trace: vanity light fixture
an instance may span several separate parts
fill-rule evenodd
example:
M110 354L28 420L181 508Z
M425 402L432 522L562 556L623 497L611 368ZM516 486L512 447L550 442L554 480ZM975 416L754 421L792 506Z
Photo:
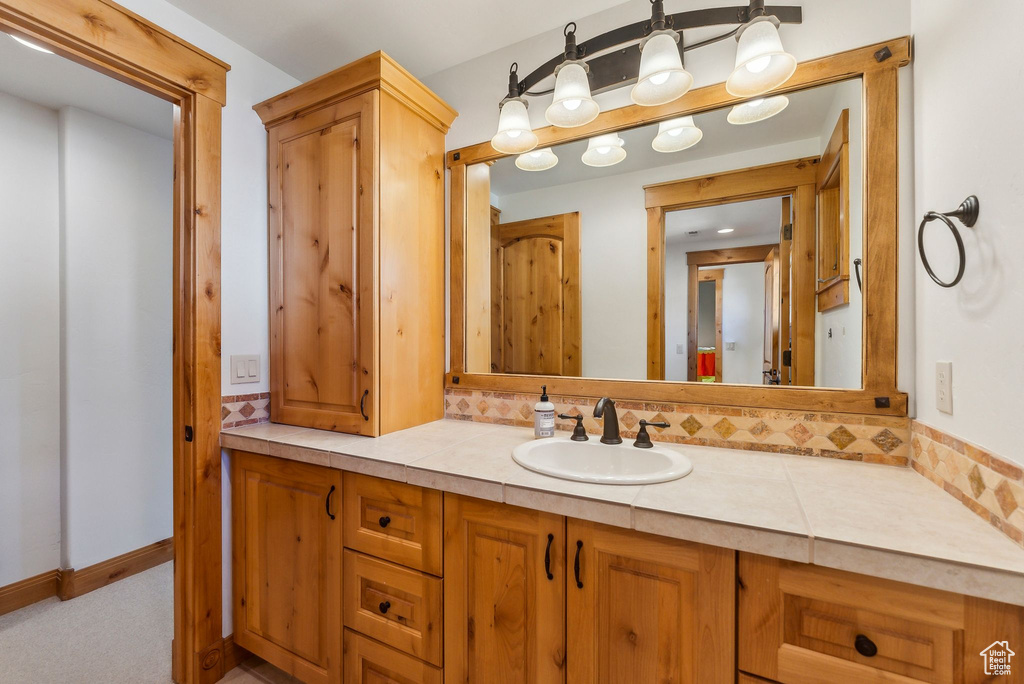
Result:
M737 125L744 125L763 121L780 113L789 105L789 99L784 95L765 98L760 98L736 105L731 110L727 117L728 122Z
M703 131L696 126L692 115L661 122L658 128L658 132L652 143L653 149L659 152L666 153L678 152L694 146L703 138Z
M12 38L19 43L27 47L40 52L48 54L55 54L50 50L41 46L15 35L9 34L11 38Z
M492 147L497 151L508 154L519 154L527 152L535 148L538 143L538 139L531 126L528 113L528 104L525 99L516 94L518 85L517 64L514 63L510 69L510 95L503 100L500 106L499 122L498 131L492 139Z
M605 167L614 165L624 160L627 154L624 148L624 141L614 132L589 139L587 151L582 155L583 164L594 167Z
M545 171L555 166L558 162L558 158L550 148L543 148L538 150L534 150L520 155L516 158L515 165L520 169L526 171Z
M588 78L589 66L579 58L575 38L575 23L571 22L565 28L566 43L563 62L554 69L555 81L553 102L545 112L545 119L553 125L567 128L581 126L591 122L598 116L600 109L592 97Z
M726 81L726 89L730 94L741 97L751 97L763 94L785 83L795 72L797 64L795 57L784 51L778 31L779 19L766 15L762 4L757 15L739 29L737 36L738 45L734 70Z
M765 6L764 0L749 0L747 6L699 9L668 15L664 13L664 0L651 0L651 19L623 26L577 44L575 23L571 22L564 28L565 44L563 52L540 66L520 81L513 63L508 94L501 102L498 132L492 140L495 151L507 153L508 148L525 149L525 143L509 142L526 133L519 104L508 105L516 100L526 108L525 98L553 95L553 101L544 114L550 124L561 127L582 126L594 120L601 110L592 95L633 84L631 97L635 104L658 107L681 97L692 87L693 77L683 66L683 53L734 37L738 40L735 68L726 87L730 93L752 98L784 84L795 71L795 58L784 51L778 31L780 24L802 24L802 8L797 6ZM709 38L686 45L684 30L729 25L734 28ZM554 75L555 81L553 89L535 90L539 83Z

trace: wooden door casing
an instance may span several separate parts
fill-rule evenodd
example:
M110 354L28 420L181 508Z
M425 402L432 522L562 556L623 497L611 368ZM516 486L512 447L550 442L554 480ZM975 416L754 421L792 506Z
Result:
M498 270L492 272L492 313L496 307L500 314L494 317L501 327L491 333L502 341L492 346L493 353L500 351L500 358L491 358L492 372L552 375L576 377L581 375L580 213L574 212L507 223L492 224L492 244L497 256L492 262L498 264Z
M578 542L583 542L579 552L580 588L571 570L568 579L568 684L632 682L661 682L713 684L735 681L734 645L735 553L729 550L670 539L569 518L567 529L568 552L575 555Z
M499 683L542 684L565 681L565 520L561 516L454 495L445 495L445 563L444 632L446 681L486 684Z
M378 92L372 91L268 130L270 151L271 413L273 421L375 436L378 431L376 265L377 224L375 214L376 124Z
M342 480L340 471L236 450L232 455L234 642L304 681L331 684L341 681L342 538L341 507Z
M762 375L762 384L770 384L769 380L775 371L781 373L780 366L781 355L780 346L780 322L781 292L779 254L779 248L775 246L765 258L764 263L764 321L763 360L762 371L769 375Z

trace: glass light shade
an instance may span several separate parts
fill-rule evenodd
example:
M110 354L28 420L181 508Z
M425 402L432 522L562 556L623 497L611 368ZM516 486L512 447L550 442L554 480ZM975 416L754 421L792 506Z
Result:
M558 158L549 147L538 150L534 150L518 156L515 163L518 168L525 171L542 171L547 170L555 166L558 162Z
M634 103L644 106L655 106L665 104L681 97L692 87L694 79L691 74L684 69L677 45L679 37L675 31L667 30L653 33L641 45L642 50L638 81L631 91L631 98Z
M653 149L659 152L668 153L682 151L695 145L703 138L703 132L696 126L692 116L683 117L661 122L658 128L658 132L652 143Z
M588 142L588 148L581 158L584 164L594 167L602 167L611 166L620 162L625 158L627 153L623 146L624 142L615 132L591 138Z
M789 105L789 98L783 95L766 98L762 98L734 106L727 117L729 123L740 125L750 124L765 120L783 111Z
M742 30L738 38L735 68L726 81L726 89L730 94L741 97L751 97L765 93L785 83L795 72L797 64L795 57L784 50L776 25L767 17L760 17L748 23Z
M531 126L526 103L520 98L514 98L506 101L501 107L497 132L491 141L492 146L496 151L507 154L520 154L534 149L538 143L538 139Z
M600 109L596 102L592 100L587 72L581 62L567 61L556 68L555 77L554 100L545 113L545 118L552 125L568 128L582 126L592 121L598 116Z
M22 45L37 51L48 54L54 54L51 50L36 44L30 41L14 35L9 36Z

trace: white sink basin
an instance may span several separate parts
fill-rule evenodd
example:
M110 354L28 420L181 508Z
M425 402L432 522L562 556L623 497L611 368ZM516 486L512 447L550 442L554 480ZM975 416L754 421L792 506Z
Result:
M585 442L573 442L567 437L555 437L525 443L514 448L512 456L516 463L530 470L562 479L593 483L623 485L635 485L659 483L681 478L692 471L692 463L685 455L677 451L656 446L648 449L635 448L629 440L617 445L602 444L597 437Z

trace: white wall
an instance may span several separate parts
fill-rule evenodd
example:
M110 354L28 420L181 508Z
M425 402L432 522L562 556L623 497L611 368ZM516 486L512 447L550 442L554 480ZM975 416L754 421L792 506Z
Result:
M856 283L854 259L863 257L863 113L862 80L841 82L835 86L835 98L820 130L821 152L825 150L842 111L849 110L849 206L848 227L849 243L848 266L850 275L848 304L820 313L816 313L815 328L815 386L824 387L860 388L862 384L863 313L862 294Z
M1018 425L1024 375L1024 286L1022 262L1024 251L1024 176L1020 158L1024 145L1024 130L1020 125L1020 112L1024 107L1020 60L1013 55L1024 19L1024 4L1009 0L970 4L949 0L913 0L913 27L915 32L914 117L916 170L916 221L928 210L951 211L969 194L977 194L981 202L980 219L973 229L960 227L967 253L965 277L957 287L945 290L931 282L917 258L917 415L920 420L1024 464ZM943 224L936 222L929 227L926 244L931 264L948 279L956 271L956 249ZM935 405L935 363L953 361L953 416L938 412Z
M227 78L227 105L222 112L221 274L222 304L222 395L269 391L269 373L266 132L251 106L296 85L300 82L164 0L120 0L122 5L231 65ZM223 570L222 574L223 630L225 635L232 633L231 566L231 509L230 468L226 452L222 457L222 524ZM230 385L229 355L253 353L262 355L261 383L256 384Z
M817 155L820 141L813 139L749 150L738 153L507 195L500 197L501 221L506 222L575 211L581 212L581 277L582 373L584 377L637 379L646 377L646 303L647 281L646 261L647 229L643 185ZM672 283L674 267L668 267L666 277L666 300L676 302ZM680 266L683 302L685 308L685 266ZM667 324L669 336L680 334ZM681 337L685 342L685 310ZM614 321L609 321L607 311L614 312ZM666 353L666 362L673 354Z
M60 111L63 282L62 287L63 348L62 381L64 420L64 567L82 568L172 536L172 385L173 143L168 140L78 109L66 107Z
M0 294L0 504L0 587L57 568L60 562L59 323L58 252L59 210L57 113L53 111L0 92Z

